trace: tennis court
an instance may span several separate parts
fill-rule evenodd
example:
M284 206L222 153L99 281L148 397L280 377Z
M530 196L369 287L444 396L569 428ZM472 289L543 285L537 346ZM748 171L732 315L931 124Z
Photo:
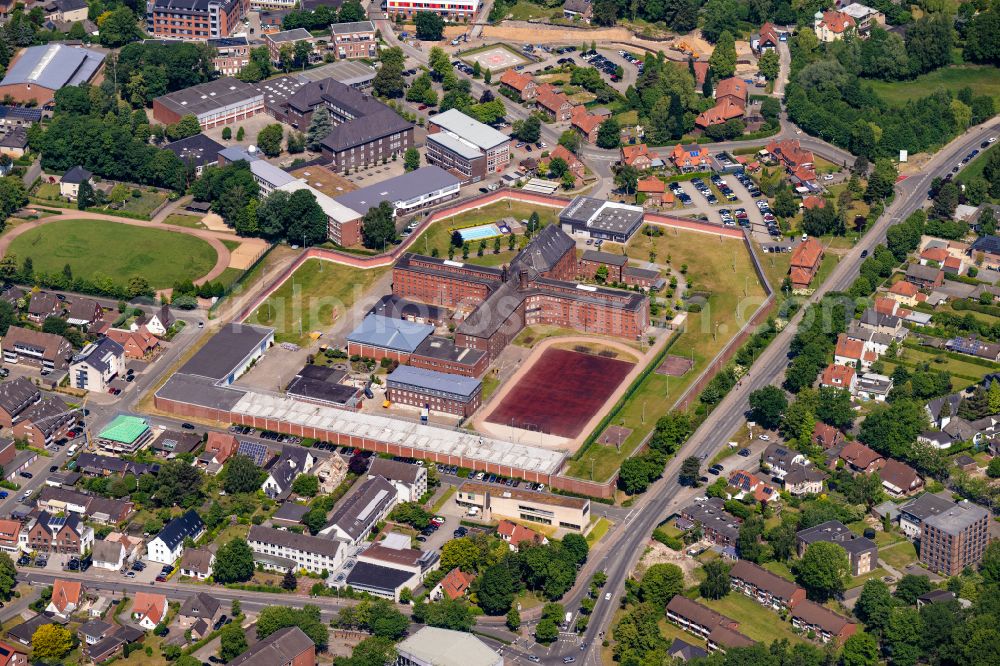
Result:
M536 431L568 438L575 438L591 418L605 407L607 401L631 370L635 364L598 355L561 349L548 349L538 359L518 383L507 393L494 411L486 418L488 422L531 431Z

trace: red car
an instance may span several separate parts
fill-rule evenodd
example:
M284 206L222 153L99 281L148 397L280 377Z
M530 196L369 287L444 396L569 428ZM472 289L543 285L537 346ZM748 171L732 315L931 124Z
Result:
M75 433L76 432L70 431L66 433L66 437L67 437L71 439L75 438L78 435Z

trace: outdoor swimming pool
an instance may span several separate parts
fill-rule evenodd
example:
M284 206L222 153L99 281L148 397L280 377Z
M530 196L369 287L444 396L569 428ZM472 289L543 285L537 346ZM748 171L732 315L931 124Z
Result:
M461 229L459 231L464 242L488 239L502 234L500 228L495 224L490 224L482 225Z

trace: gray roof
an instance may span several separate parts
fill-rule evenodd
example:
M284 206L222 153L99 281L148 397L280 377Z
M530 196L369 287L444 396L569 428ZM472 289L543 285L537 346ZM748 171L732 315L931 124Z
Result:
M331 131L322 142L323 146L334 152L339 152L353 148L393 134L413 129L413 124L405 120L390 108L385 107L374 113L356 118L335 127Z
M193 617L201 619L214 617L221 607L221 602L213 596L203 592L199 592L188 597L180 609L178 615L185 617Z
M110 338L104 337L97 342L87 346L77 355L73 359L72 363L85 363L101 373L106 372L109 368L108 356L112 356L120 358L124 355L124 349L120 344Z
M481 390L481 381L474 378L451 374L405 365L399 365L387 378L387 388L412 388L466 399L470 398Z
M930 517L946 511L955 506L955 502L930 493L924 493L899 507L901 511L919 520L925 520Z
M356 590L366 591L371 590L393 593L402 585L411 579L414 574L410 571L396 568L377 565L367 562L358 562L351 571L346 580L346 584L351 586Z
M789 470L783 480L784 485L796 485L800 483L825 480L828 476L825 472L812 465L793 464L789 466Z
M94 637L94 638L102 636L110 630L114 625L99 619L93 619L81 625L78 630L80 634L89 637Z
M458 136L484 151L491 149L503 143L511 140L509 136L491 127L472 118L456 109L451 109L435 116L430 120L430 124L436 125L446 131Z
M337 23L330 26L333 34L341 34L361 32L374 32L375 28L372 21L356 21L358 22Z
M22 149L26 147L28 143L27 129L21 125L10 129L0 140L0 147Z
M297 181L298 179L280 168L264 160L255 160L250 163L250 170L253 175L262 179L275 188Z
M255 153L253 154L248 153L245 149L239 146L229 146L220 151L219 154L225 161L230 162L245 161L249 163L260 159L259 155Z
M284 447L280 456L269 471L270 477L279 488L278 496L287 496L296 477L304 472L308 453L305 449L294 447Z
M415 351L415 355L429 357L467 365L475 365L486 353L485 351L456 346L452 339L432 335L426 338Z
M92 50L55 43L46 45L27 47L20 55L8 70L6 76L0 82L0 86L30 84L41 86L53 90L57 90L63 87L88 82L100 67L105 54Z
M80 184L91 179L94 174L81 166L77 165L65 172L61 179L61 182L72 184Z
M520 269L525 268L541 273L549 271L569 252L574 251L576 242L557 225L553 224L543 227L532 240L512 261L510 265L510 275L516 275ZM529 277L536 278L535 273Z
M835 543L841 546L849 553L859 553L869 551L877 548L875 542L865 537L857 535L850 530L847 526L837 520L831 520L797 532L796 537L807 544L819 542L826 542Z
M434 331L434 326L390 318L379 315L368 315L357 328L347 335L347 340L354 343L374 346L411 353Z
M463 158L470 160L481 157L484 153L478 147L471 143L466 141L459 137L448 132L437 132L426 136L427 142L439 144Z
M432 627L423 627L398 644L397 649L400 654L415 658L420 663L434 664L436 666L493 666L504 662L503 658L480 639L471 633Z
M205 575L207 575L211 572L213 555L210 551L204 548L187 548L183 556L181 566L182 570L188 570Z
M271 517L272 522L278 520L286 522L299 523L304 515L309 512L309 506L292 502L285 502L280 507Z
M299 628L294 626L280 629L266 638L257 643L250 649L229 662L230 666L273 666L277 664L283 664L298 663L295 658L313 647L315 643Z
M242 324L231 324L222 328L192 357L182 367L179 372L219 380L223 379L237 368L240 363L274 335L274 329Z
M373 80L376 72L372 67L364 63L353 60L344 60L322 65L314 69L296 74L299 79L307 81L317 81L330 78L349 86L365 85Z
M925 526L933 527L946 533L956 535L978 522L987 518L990 513L985 509L966 500L956 504L948 510L932 516L924 520Z
M378 206L383 200L393 204L402 203L460 184L459 179L437 166L426 166L413 171L345 194L335 198L336 202L361 213L367 212L370 208Z
M289 30L267 34L265 39L278 43L294 42L313 39L311 33L304 28L297 28Z
M264 95L254 86L231 77L224 77L216 80L200 84L158 97L153 100L181 116L188 115L202 116L230 105L240 104Z
M679 658L683 661L686 661L697 658L704 658L708 656L708 652L703 648L690 644L679 638L675 638L673 642L668 649L668 655L675 658ZM570 4L567 1L567 6Z
M244 397L245 392L236 388L216 386L214 379L188 374L179 373L170 377L167 382L156 391L156 396L162 399L174 401L186 404L202 405L207 407L229 411Z
M92 554L94 561L116 563L121 559L123 547L120 542L111 542L103 540L98 540L93 543Z
M193 166L202 166L217 162L219 153L226 147L204 134L199 134L164 145L164 148L173 152L184 162Z
M936 279L941 270L940 268L935 268L927 265L915 264L911 264L906 271L906 275L921 280L927 280L932 281Z
M628 261L628 257L624 255L594 250L586 250L582 256L582 261L588 261L617 266L625 266Z
M189 510L184 514L174 519L167 523L157 536L166 546L172 550L179 544L183 542L185 538L190 537L194 538L206 527L198 515L194 510Z
M415 483L418 479L423 468L415 464L378 457L374 457L367 473L372 476L381 476L389 480L398 481L411 484Z
M395 488L390 482L381 477L375 477L365 481L356 491L343 500L329 521L327 527L336 526L349 535L351 539L356 540L369 529L375 523L378 516L386 507L395 502L397 495Z
M252 525L247 538L248 542L260 542L266 544L283 547L305 553L311 553L329 557L335 557L341 545L339 541L333 539L302 534L286 530L280 530L268 527Z
M0 408L12 416L16 416L29 406L40 399L41 395L40 390L26 377L19 377L0 383Z

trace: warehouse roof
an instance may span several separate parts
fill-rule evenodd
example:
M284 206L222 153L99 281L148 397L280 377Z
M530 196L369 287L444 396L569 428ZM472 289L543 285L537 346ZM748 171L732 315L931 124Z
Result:
M368 315L357 328L347 335L348 342L384 348L411 353L434 331L434 326L390 318L379 315Z
M509 136L491 127L472 118L456 109L451 109L435 116L430 122L449 132L459 136L483 150L488 150L510 140Z
M483 154L482 150L472 143L460 137L447 132L438 132L436 133L427 135L427 140L434 143L438 143L462 157L468 159L475 159Z
M503 663L503 658L478 638L470 633L433 627L424 627L398 644L397 650L400 654L415 657L420 661L438 666L491 666L495 664Z
M222 328L192 357L182 367L178 373L207 377L219 381L235 370L240 363L275 334L273 329L242 324L231 324Z
M262 93L252 85L230 77L224 77L216 80L200 84L158 97L154 101L174 112L181 116L188 115L199 116L230 105L243 103L255 97L262 97Z
M363 213L385 201L392 203L405 202L453 186L461 184L458 178L437 166L426 166L405 174L338 196L334 201L348 208Z
M25 48L8 70L0 85L9 85L32 84L55 90L89 81L104 60L104 54L93 50L59 44L49 44Z
M295 75L302 81L319 81L327 78L331 78L348 86L364 85L372 81L376 73L372 67L364 63L356 61L335 61Z
M225 147L204 134L199 134L176 141L165 145L164 148L173 152L184 162L197 166L203 166L217 161L219 154Z

